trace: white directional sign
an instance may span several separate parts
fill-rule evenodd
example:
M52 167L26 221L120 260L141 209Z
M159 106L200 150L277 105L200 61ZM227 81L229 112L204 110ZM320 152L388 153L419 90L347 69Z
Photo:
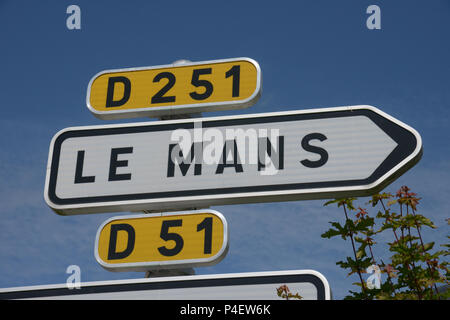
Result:
M45 190L45 198L49 206L57 213L66 215L98 212L179 209L207 207L211 205L313 199L369 195L380 190L416 163L422 155L421 137L415 130L372 106L355 106L235 116L71 128L60 131L51 142Z
M319 272L312 270L288 270L282 271L205 275L180 276L174 277L137 279L129 280L103 281L80 283L79 288L70 289L67 284L23 287L0 289L0 299L70 299L75 300L79 299L86 300L90 299L103 300L124 300L128 299L139 300L280 300L276 289L285 284L293 295L298 293L302 300L331 300L331 291L327 279ZM232 309L216 309L216 314L224 314L233 315ZM187 314L185 309L179 308L179 314Z

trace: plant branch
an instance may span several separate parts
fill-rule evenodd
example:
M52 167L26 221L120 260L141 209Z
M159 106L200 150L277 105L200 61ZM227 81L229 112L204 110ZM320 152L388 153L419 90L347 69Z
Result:
M358 260L354 241L353 236L353 232L351 231L349 231L349 233L353 250L355 261L358 263ZM362 277L360 267L359 268L359 263L357 266L357 272L359 276L362 287L363 294L366 291L365 284ZM343 206L346 219L347 220L349 220L345 204Z

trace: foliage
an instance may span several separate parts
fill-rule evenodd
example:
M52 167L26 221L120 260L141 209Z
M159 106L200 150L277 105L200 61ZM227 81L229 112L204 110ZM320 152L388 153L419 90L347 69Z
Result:
M277 295L282 298L288 300L291 298L298 299L302 299L304 298L297 293L293 295L287 285L282 285L278 288L277 289Z
M332 227L321 236L325 238L331 238L339 236L344 240L350 240L353 251L353 257L348 257L344 260L336 263L342 268L350 270L348 275L357 274L360 281L354 284L359 287L361 291L351 291L344 299L377 299L381 300L390 299L445 299L450 298L450 292L438 293L437 284L449 284L449 274L448 263L440 260L449 255L449 244L441 245L446 249L434 251L435 242L424 243L422 236L422 228L436 228L432 221L424 216L417 213L417 208L420 198L407 187L403 186L395 195L384 193L374 195L368 203L375 209L379 208L374 218L370 216L366 209L354 205L356 198L337 199L326 202L325 205L336 204L343 209L345 216L345 223L330 222ZM382 260L377 261L373 253L376 244L375 237L382 233L391 233L393 241L387 243L391 253L390 262L386 264ZM364 281L362 275L368 267L373 265L379 266L380 272L386 274L386 280L376 287L370 286ZM394 211L394 207L398 207L398 211ZM446 220L450 225L450 219Z

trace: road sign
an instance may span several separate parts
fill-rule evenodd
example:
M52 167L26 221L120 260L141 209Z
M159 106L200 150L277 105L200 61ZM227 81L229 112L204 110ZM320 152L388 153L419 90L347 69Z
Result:
M88 109L97 117L103 119L112 119L142 117L155 117L170 115L243 108L251 106L258 100L261 90L261 71L257 61L247 58L228 59L156 66L110 70L103 71L95 75L90 81L88 87L86 101Z
M374 107L368 106L355 106L234 116L71 128L65 129L56 134L51 142L44 197L52 210L64 215L116 211L168 211L176 209L199 208L215 205L329 198L351 196L367 196L379 191L419 161L422 153L421 137L415 130Z
M140 299L159 300L276 300L281 299L277 294L276 288L286 284L292 294L298 293L305 300L331 300L331 292L328 282L322 274L313 270L289 270L284 271L204 275L181 276L173 277L91 282L81 283L79 289L69 289L66 284L24 287L0 289L0 299L35 299L39 298L52 299L86 299L109 300L118 299L122 300L131 299L136 300ZM225 313L224 308L220 312Z
M214 265L224 258L228 250L228 232L227 223L222 214L213 210L192 211L133 215L113 217L104 222L99 228L96 236L95 249L95 256L98 263L107 270L114 271L143 271L163 269L192 267Z

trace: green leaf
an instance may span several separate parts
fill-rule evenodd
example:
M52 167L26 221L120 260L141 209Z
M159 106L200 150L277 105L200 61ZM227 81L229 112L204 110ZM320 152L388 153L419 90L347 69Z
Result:
M346 238L347 232L344 227L343 227L337 222L328 222L336 229L331 228L320 236L323 238L330 238L339 235L345 240Z
M328 238L328 239L338 235L341 235L341 232L337 230L331 228L320 236L323 238Z
M347 198L346 200L345 198L345 203L347 206L349 210L356 210L354 206L353 205L353 201L354 201L358 198Z
M431 220L422 215L418 214L417 213L414 217L414 221L420 226L420 225L424 225L432 228L435 229L436 227Z
M350 219L346 219L346 221L343 228L344 229L346 233L353 232L355 231L355 227L354 222Z
M370 227L373 227L375 223L374 222L374 218L370 217L366 217L358 222L355 227L355 230L358 231L370 231Z
M424 248L423 248L425 252L431 250L434 246L435 242L432 242L424 244Z
M365 249L367 245L368 244L365 244L361 245L358 249L356 253L356 258L359 259L360 259L366 256L366 252Z
M376 217L377 218L385 218L385 219L389 217L389 214L385 212L386 213L384 213L380 211L378 211Z
M342 199L333 199L335 200L330 200L325 203L324 206L328 206L328 205L340 202Z

